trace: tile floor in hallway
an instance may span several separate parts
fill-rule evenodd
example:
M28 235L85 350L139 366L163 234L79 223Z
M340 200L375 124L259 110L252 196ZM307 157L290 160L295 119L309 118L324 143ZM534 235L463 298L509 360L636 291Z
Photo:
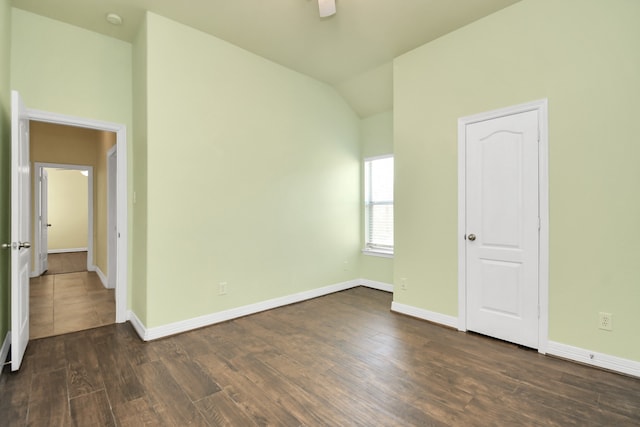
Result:
M34 339L73 332L115 323L115 291L111 289L106 289L95 272L81 272L41 276L30 280L30 339Z
M87 251L80 251L78 252L52 253L48 254L47 259L48 268L44 275L49 275L87 271Z

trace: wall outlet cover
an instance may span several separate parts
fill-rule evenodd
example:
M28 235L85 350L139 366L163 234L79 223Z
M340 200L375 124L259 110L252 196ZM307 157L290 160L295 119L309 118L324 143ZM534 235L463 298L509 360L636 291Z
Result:
M611 313L601 312L599 314L599 329L610 331L614 330L613 329L613 323L612 319L613 315Z

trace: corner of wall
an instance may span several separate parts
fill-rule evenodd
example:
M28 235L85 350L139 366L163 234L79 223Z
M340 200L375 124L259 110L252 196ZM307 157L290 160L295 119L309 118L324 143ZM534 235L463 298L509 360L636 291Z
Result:
M394 153L393 134L393 111L389 110L361 119L360 123L361 133L360 139L361 157L361 168L364 158L371 157ZM360 253L360 277L385 283L392 283L394 262L393 258L385 258L367 255ZM360 237L361 246L364 247L364 182L361 182L361 210L360 214L361 226L361 239ZM361 170L360 179L362 180L363 174Z
M133 316L132 323L140 335L143 330L141 338L144 334L144 324L147 320L147 176L147 35L147 14L144 19L135 38L132 51L133 82L133 139L132 148L133 153L132 170L132 200L130 216L132 223L131 250L132 258L137 261L131 264L131 272L129 301ZM136 324L143 327L136 327Z

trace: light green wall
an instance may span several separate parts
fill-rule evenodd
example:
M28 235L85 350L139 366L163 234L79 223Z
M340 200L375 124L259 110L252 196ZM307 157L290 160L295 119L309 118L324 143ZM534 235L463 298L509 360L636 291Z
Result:
M633 0L525 0L395 59L394 68L394 127L396 163L396 236L395 279L407 278L408 291L394 293L394 301L449 315L457 315L457 121L459 117L542 98L549 99L550 195L550 340L640 361L640 345L637 328L640 323L640 276L637 266L640 255L640 242L634 233L640 216L640 198L638 194L640 151L640 78L640 2ZM597 329L598 311L614 313L614 331L607 332Z
M332 88L206 34L153 14L147 14L147 244L147 326L152 327L354 279L359 273L360 208L359 195L360 151L359 142L360 124L356 115ZM218 283L228 282L228 295L218 296Z
M10 58L11 36L11 10L9 0L0 0L0 203L3 207L0 211L0 242L5 243L10 241L10 210L6 207L10 206L10 83ZM9 321L10 313L9 294L10 272L9 267L10 251L0 249L0 342L3 341L9 329Z
M147 213L147 61L147 28L146 16L141 25L133 44L133 111L135 142L133 149L133 162L135 202L134 207L133 226L135 231L132 241L132 255L135 262L131 264L133 282L138 285L133 287L132 292L131 306L132 310L143 324L147 324Z
M361 120L361 155L363 159L365 158L389 154L393 154L393 111L379 113ZM360 277L370 280L391 284L393 283L393 259L361 254L361 269ZM364 226L361 226L361 248L365 245ZM361 211L361 218L364 218L364 211Z
M361 272L360 277L364 279L380 282L388 284L393 284L394 259L392 258L368 255L361 254Z
M132 148L135 142L131 131L132 117L132 48L131 44L25 11L12 8L11 57L11 86L20 92L27 108L123 124L127 125L128 155L132 159ZM129 177L129 235L133 236L132 223L133 216L131 199L133 182L132 175L132 162L129 161L127 173ZM129 243L129 266L133 265L131 239ZM131 267L129 273L129 293L136 286L131 280Z
M11 80L12 87L20 92L27 107L36 109L130 125L132 120L131 44L25 11L13 8L12 35Z
M361 120L361 152L363 158L392 154L394 149L393 142L393 111L391 110L365 118Z

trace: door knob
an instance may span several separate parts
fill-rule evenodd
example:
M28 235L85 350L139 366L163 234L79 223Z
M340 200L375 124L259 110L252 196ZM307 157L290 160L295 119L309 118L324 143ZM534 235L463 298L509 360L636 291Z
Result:
M476 239L476 238L475 234L469 234L468 236L468 240L473 241L477 240Z
M51 224L46 224L47 227L51 227L53 225Z
M11 243L4 243L1 245L2 249L10 249L12 247Z
M27 248L31 248L31 244L28 242L19 242L18 247L18 249Z

